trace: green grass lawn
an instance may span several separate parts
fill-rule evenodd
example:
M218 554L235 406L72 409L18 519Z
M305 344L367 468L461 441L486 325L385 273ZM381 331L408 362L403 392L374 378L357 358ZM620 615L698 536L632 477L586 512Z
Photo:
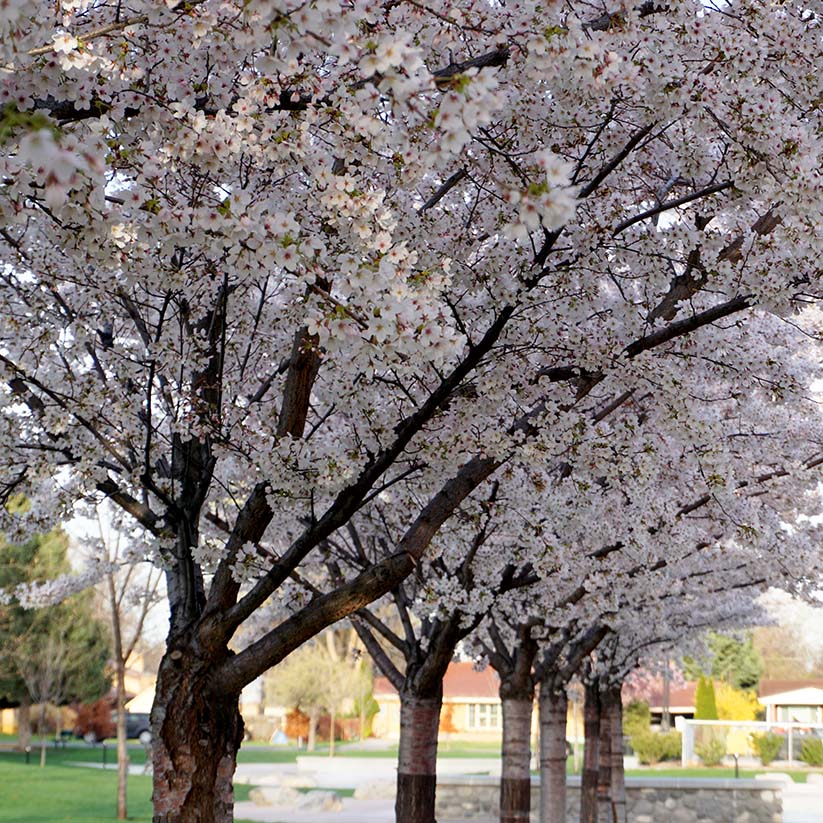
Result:
M319 743L313 752L308 752L304 749L298 750L292 747L270 750L240 750L238 761L242 763L288 763L300 756L323 756L329 753L329 743ZM457 757L477 757L500 758L500 742L469 742L462 740L441 740L437 746L437 756L446 758ZM397 745L379 749L365 749L351 748L347 743L338 743L334 751L334 757L390 758L397 759ZM277 760L272 758L273 751L277 753Z
M47 763L58 765L70 762L104 763L104 757L107 764L116 763L116 746L114 740L106 741L105 748L100 744L90 745L80 742L72 743L65 747L55 747L49 738L47 749ZM295 762L297 754L296 748L278 748L241 749L238 755L238 763L286 763ZM139 744L129 744L129 755L132 764L141 765L145 763L146 755L144 747ZM0 751L0 763L9 762L24 762L25 755L9 748ZM39 741L33 741L30 758L32 762L39 761Z
M690 768L673 767L669 768L654 768L627 770L626 777L672 777L695 778L716 778L733 779L735 775L734 768L722 767L712 768L700 767ZM809 774L816 772L805 769L774 769L776 773L787 774L797 783L805 783ZM762 768L760 769L740 769L738 777L750 779L758 775L768 775L770 770Z
M302 754L305 752L298 752L296 748L292 747L282 747L252 748L241 747L237 759L238 763L295 763L298 754Z
M4 755L0 761L0 823L106 823L115 819L116 801L116 774L114 770L87 769L68 765L72 758L65 758L63 764L52 762L43 769L33 763L27 766L21 761L15 762ZM134 823L151 823L151 778L147 776L133 776L129 778L128 796L129 818ZM236 800L247 800L251 786L236 786Z
M49 742L47 746L46 759L47 765L59 765L70 763L86 762L103 764L105 754L105 763L110 764L116 763L116 748L113 742L106 744L105 749L99 744L93 746L81 743L64 747L55 747ZM11 763L25 763L25 755L21 752L10 750L0 751L0 764ZM145 763L146 758L145 749L141 745L129 746L129 755L132 764L141 765ZM39 763L40 752L39 741L33 741L30 757L31 763Z
M0 765L0 821L7 823L99 823L115 819L116 803L116 773L99 770L75 768L70 766L52 765L42 770L39 766L9 762L5 757ZM151 778L145 777L129 777L129 811L135 823L151 823Z

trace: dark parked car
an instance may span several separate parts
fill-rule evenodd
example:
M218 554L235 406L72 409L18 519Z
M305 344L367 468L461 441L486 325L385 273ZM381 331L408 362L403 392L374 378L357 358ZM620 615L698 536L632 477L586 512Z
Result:
M137 739L145 745L151 743L150 716L148 713L135 713L127 712L126 719L127 730L126 735L128 739ZM116 723L116 713L113 713L113 719Z
M116 737L117 712L110 712L104 717L100 717L104 713L99 711L94 718L78 717L79 722L74 731L76 737L80 737L89 743L95 743L102 740ZM151 742L151 736L149 714L126 712L126 735L128 739L137 739L146 746Z

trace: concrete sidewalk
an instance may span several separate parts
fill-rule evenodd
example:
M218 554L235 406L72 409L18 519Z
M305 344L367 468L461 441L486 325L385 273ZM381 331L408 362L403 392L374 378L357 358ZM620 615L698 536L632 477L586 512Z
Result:
M296 810L291 807L258 806L248 801L235 803L235 819L240 820L261 821L265 823L394 823L394 803L390 800L357 800L353 798L342 798L342 810L329 812L302 810Z
M821 823L823 819L823 787L819 784L815 785L799 784L791 784L782 792L783 802L783 823Z
M335 812L297 811L288 807L261 807L249 802L236 803L234 816L239 820L259 821L263 823L394 823L394 803L390 800L358 800L344 797L342 810ZM823 823L823 785L787 784L783 794L783 823ZM471 820L463 823L496 823L496 821Z

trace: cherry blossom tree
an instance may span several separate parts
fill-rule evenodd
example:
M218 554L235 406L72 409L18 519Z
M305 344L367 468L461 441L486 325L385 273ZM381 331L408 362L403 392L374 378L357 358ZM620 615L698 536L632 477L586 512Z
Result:
M656 522L715 505L733 510L744 539L759 485L779 475L788 494L819 461L815 440L735 423L737 403L757 392L800 403L809 371L798 351L818 322L799 307L819 299L819 88L812 67L819 51L817 10L807 4L742 1L731 10L688 0L611 10L583 2L448 3L231 0L108 3L85 0L10 2L2 6L0 252L3 496L24 492L32 502L28 515L5 518L10 534L70 515L76 500L107 497L143 527L146 553L165 569L172 619L153 712L155 821L231 820L240 688L327 626L389 592L421 562L434 535L467 499L514 459L541 464L541 484L566 479L565 513L602 483L625 483L616 454L646 453L646 517L633 537L639 565ZM326 541L387 488L413 480L418 495L393 552L321 595L297 602L290 580ZM285 618L249 645L230 652L232 637L271 598L280 599ZM651 488L660 466L701 473L697 505ZM650 431L671 435L665 450L627 415L615 432L602 430L617 411L642 399ZM599 508L589 528L610 547L608 508ZM739 457L758 445L760 471Z
M464 504L433 541L427 558L385 598L369 607L360 608L352 617L353 625L377 667L397 691L400 699L400 728L396 806L397 821L435 820L436 762L444 678L461 642L474 632L494 606L496 596L532 585L537 579L527 562L519 564L508 547L510 540L499 541L507 505L498 496L500 484L495 481L483 489L474 505ZM374 503L370 518L362 514L340 534L326 541L329 552L326 563L331 581L338 583L353 573L360 573L390 552L403 523L402 513L408 506L395 491L388 499Z
M626 822L625 778L623 768L622 686L629 675L650 658L673 649L685 650L690 642L695 643L708 626L733 627L750 623L762 616L755 597L763 585L756 577L738 577L736 581L726 580L727 574L720 572L715 588L706 587L703 580L696 581L701 594L699 611L694 608L693 597L665 597L656 603L647 601L636 611L627 608L621 615L621 620L606 637L581 671L585 695L584 718L586 742L583 776L581 783L581 823L595 823L599 820Z

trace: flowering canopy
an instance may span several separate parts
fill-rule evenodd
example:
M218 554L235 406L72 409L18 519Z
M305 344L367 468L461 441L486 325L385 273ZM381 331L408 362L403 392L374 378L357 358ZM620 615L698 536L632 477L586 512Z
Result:
M579 495L606 478L622 482L615 455L646 454L645 479L687 462L705 482L695 493L734 497L740 485L815 464L815 431L787 437L769 424L777 400L804 401L810 363L796 354L817 321L799 308L820 297L820 82L813 70L820 42L816 4L741 2L731 7L681 0L605 14L587 3L387 2L64 2L3 3L2 139L0 200L2 425L3 490L31 496L30 520L67 515L76 500L104 494L136 518L170 577L174 633L202 618L225 640L323 540L388 484L414 482L417 500L386 578L369 577L356 600L326 601L325 623L385 591L390 577L405 574L455 507L512 456L533 463L545 482L572 477ZM234 689L289 651L317 626L226 663L224 684ZM757 395L761 414L738 427L741 404ZM244 595L244 556L265 557ZM634 402L646 422L611 415ZM673 518L688 500L657 500Z

